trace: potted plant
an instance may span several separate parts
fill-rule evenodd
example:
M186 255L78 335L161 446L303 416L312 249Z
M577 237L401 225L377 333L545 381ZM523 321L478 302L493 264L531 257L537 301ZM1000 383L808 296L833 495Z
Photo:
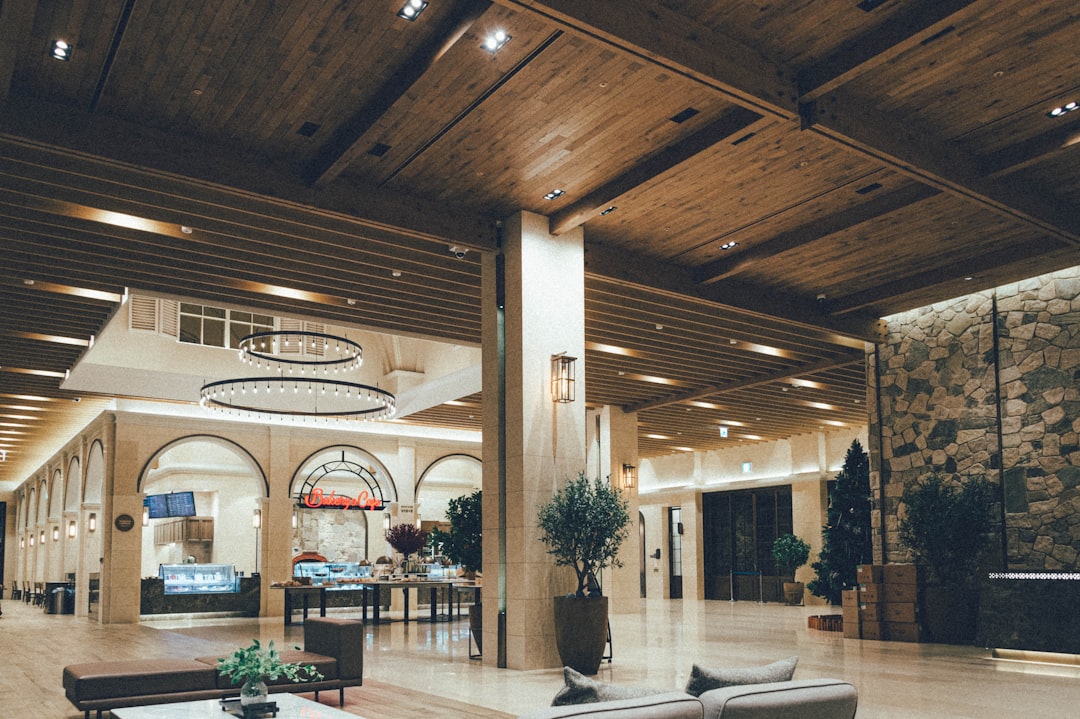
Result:
M218 660L218 670L221 675L232 678L233 685L243 682L240 696L242 705L265 703L267 698L267 689L266 682L284 677L294 682L318 680L323 679L323 675L312 665L284 662L271 640L264 648L256 638L249 647L235 649L229 655Z
M771 548L771 553L784 580L783 589L786 603L790 605L797 605L803 603L804 585L794 579L796 571L809 561L810 547L805 541L793 534L783 534L775 540Z
M921 614L924 626L933 641L944 643L967 643L975 638L978 598L976 575L979 562L990 543L992 486L982 476L945 478L935 473L907 485L902 495L899 513L899 539L912 553L921 570Z
M482 569L482 490L477 490L469 495L454 498L449 501L446 517L450 525L450 532L445 532L436 528L432 533L435 542L442 545L442 552L452 562L460 565L467 578L475 579L476 573ZM482 651L482 604L477 600L469 611L470 630L478 648Z
M627 504L618 491L598 478L591 481L581 472L576 479L571 479L546 503L539 508L538 521L542 541L549 547L548 553L554 556L556 565L573 567L578 584L574 593L554 600L556 644L563 664L587 675L597 674L607 636L608 599L601 595L598 574L603 568L623 566L617 557L620 546L626 537L629 520Z
M403 571L409 573L409 565L415 560L411 559L412 555L421 550L427 543L427 533L410 523L400 523L386 530L385 537L387 541L403 558Z

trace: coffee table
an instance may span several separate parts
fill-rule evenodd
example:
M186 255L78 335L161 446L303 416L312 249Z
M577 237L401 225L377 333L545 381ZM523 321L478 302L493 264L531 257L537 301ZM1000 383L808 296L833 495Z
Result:
M232 719L233 715L222 710L220 701L216 699L112 709L111 714L114 719ZM357 715L347 713L336 708L288 693L274 693L269 695L269 701L277 702L279 709L276 719L356 719Z

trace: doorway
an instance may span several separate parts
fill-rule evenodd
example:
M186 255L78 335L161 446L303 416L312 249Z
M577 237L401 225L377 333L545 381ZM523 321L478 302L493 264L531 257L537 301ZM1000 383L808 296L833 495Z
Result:
M683 526L681 518L681 507L670 507L669 512L669 597L673 599L679 599L683 598L682 577L682 552L681 543L683 531Z

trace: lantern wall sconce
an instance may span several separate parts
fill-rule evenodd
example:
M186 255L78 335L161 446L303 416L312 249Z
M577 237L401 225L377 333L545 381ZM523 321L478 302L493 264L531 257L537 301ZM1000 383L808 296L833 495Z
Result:
M298 527L298 510L294 509L292 513L291 524L292 528L295 529Z
M622 488L625 490L632 490L636 485L637 473L637 469L635 465L627 464L622 464Z
M30 547L33 547L35 543L35 538L33 534L31 534L29 538L29 543Z
M146 527L149 526L150 522L149 512L149 508L144 506L142 513L142 526Z
M257 508L253 510L252 523L253 528L261 528L261 520L262 516L261 509Z
M97 520L96 513L90 513L88 517L88 531L93 532L97 529Z
M60 534L60 530L58 526L54 526L52 529L52 538L54 542L59 540Z
M553 403L570 403L575 401L575 375L576 357L567 356L564 352L551 356L551 391Z
M390 529L391 523L391 515L387 512L383 514L383 527L384 531Z
M67 534L68 538L75 538L77 531L77 524L75 520L71 520L68 525Z
M40 533L40 537L39 540L41 545L44 546L45 542L45 532L43 529Z

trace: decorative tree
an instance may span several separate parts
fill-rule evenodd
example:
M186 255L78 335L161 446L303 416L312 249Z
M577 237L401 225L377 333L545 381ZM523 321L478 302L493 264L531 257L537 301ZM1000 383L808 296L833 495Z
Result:
M450 532L445 532L435 528L432 533L434 542L442 545L442 551L450 561L461 565L466 572L480 571L482 566L482 547L481 543L482 525L482 491L476 490L472 494L450 499L446 516L450 526Z
M406 558L422 549L426 545L427 533L419 529L414 524L402 523L393 526L385 532L385 538L392 547Z
M844 464L829 495L827 523L823 528L823 547L818 560L811 565L817 577L806 585L811 594L824 598L831 604L841 604L843 590L856 588L857 584L857 566L872 562L873 552L871 522L871 509L869 459L858 440L854 440L847 453Z

